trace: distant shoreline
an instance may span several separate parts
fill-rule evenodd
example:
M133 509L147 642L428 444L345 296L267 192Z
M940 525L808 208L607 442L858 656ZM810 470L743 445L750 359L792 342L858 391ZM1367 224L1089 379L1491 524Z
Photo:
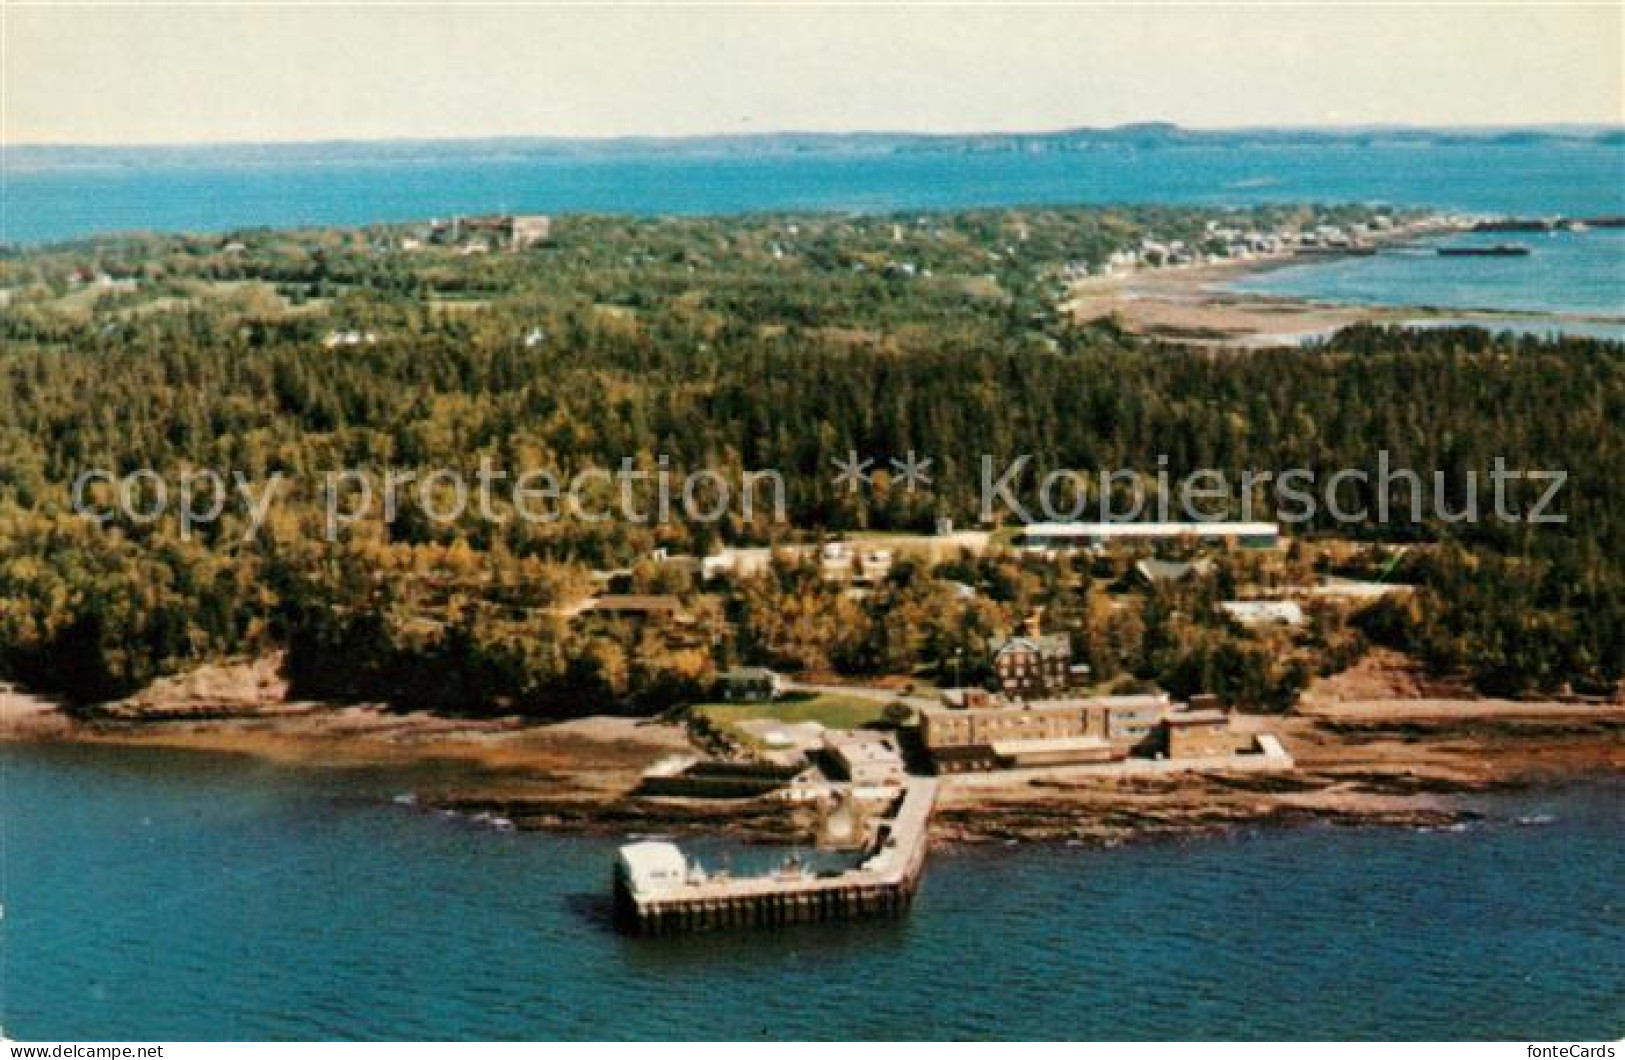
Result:
M166 141L139 143L23 142L9 148L26 153L88 153L283 151L346 153L402 150L492 148L571 151L681 150L700 151L862 146L872 149L925 145L939 148L1007 146L1022 150L1040 143L1072 148L1086 145L1181 146L1209 143L1237 144L1346 143L1528 146L1539 142L1625 144L1625 125L1614 123L1545 123L1502 125L1424 125L1402 124L1189 126L1155 120L1103 126L1071 126L1035 129L929 130L864 129L830 130L780 129L743 133L720 130L684 133L618 132L595 135L555 135L526 133L365 138L197 141Z
M1625 128L1570 130L1187 130L1149 124L1118 129L987 135L817 134L591 142L512 139L108 147L38 145L7 148L7 243L21 247L134 232L196 233L397 223L448 214L507 211L605 215L706 217L807 212L867 214L1149 204L1219 207L1298 203L1383 203L1397 207L1525 216L1625 211L1616 185ZM1549 165L1554 151L1566 162L1556 174ZM1436 164L1416 168L1421 155Z

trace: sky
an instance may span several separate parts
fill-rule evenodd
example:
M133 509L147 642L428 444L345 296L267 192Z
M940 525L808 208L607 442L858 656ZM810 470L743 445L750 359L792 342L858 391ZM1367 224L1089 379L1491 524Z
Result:
M438 4L79 5L4 1L1 118L5 143L127 144L501 136L595 136L858 130L950 132L1036 130L1157 120L1198 127L1275 125L1625 123L1625 3L1592 4L1099 4L1091 6L814 5L641 7Z

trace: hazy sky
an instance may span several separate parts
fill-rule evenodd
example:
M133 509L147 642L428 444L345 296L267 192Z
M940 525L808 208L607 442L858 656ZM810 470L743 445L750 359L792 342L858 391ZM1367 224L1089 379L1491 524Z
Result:
M1275 124L1625 122L1625 5L1400 5L971 7L967 6L579 7L440 5L224 6L23 6L4 0L4 112L6 142L117 143L517 135L593 135L856 129L966 131L1168 120L1196 126Z

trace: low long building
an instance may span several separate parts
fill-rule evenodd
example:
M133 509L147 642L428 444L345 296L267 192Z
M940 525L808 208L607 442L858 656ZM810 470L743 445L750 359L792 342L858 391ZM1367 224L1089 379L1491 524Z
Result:
M1303 609L1295 600L1232 600L1220 602L1219 608L1231 619L1245 626L1281 626L1294 627L1302 625L1305 620Z
M1019 536L1018 545L1024 549L1043 552L1087 549L1100 550L1119 543L1152 543L1168 541L1227 547L1273 548L1278 546L1280 538L1279 524L1266 522L1193 521L1189 522L1053 522L1028 524Z

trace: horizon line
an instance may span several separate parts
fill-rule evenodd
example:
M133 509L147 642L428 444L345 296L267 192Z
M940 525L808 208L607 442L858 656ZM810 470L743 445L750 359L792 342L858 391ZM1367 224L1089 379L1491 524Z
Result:
M510 142L547 142L565 144L608 145L619 143L795 138L886 137L942 140L988 138L1049 137L1080 133L1117 133L1139 129L1210 134L1271 132L1307 132L1351 134L1362 132L1457 132L1481 134L1515 132L1625 132L1625 121L1537 121L1502 123L1440 123L1380 122L1189 125L1162 119L1147 119L1104 125L1081 124L1027 129L1013 128L958 131L869 128L833 129L781 129L668 133L640 132L592 134L526 133L495 133L484 135L418 135L259 139L128 141L26 141L0 144L0 150L131 150L413 144L440 144Z

